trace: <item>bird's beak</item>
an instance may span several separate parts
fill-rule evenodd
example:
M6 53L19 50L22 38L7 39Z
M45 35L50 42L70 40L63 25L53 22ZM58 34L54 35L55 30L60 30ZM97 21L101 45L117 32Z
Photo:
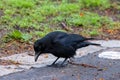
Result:
M38 58L41 53L41 52L37 53L36 52L35 58L35 62L36 62Z

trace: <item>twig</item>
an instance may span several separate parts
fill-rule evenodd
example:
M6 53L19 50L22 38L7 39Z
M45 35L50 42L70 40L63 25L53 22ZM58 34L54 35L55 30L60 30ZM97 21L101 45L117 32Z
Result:
M69 61L70 64L80 66L93 68L97 68L98 70L98 67L86 64L81 64Z
M63 21L61 24L63 28L67 31L69 31L69 30L65 23Z

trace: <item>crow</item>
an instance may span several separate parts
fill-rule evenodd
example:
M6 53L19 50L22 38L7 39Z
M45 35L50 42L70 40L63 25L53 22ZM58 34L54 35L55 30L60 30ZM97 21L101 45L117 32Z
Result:
M38 58L41 54L50 53L57 57L57 59L50 65L54 65L59 58L65 58L63 62L60 64L63 65L65 61L69 58L74 57L75 53L76 55L76 50L79 48L85 47L91 45L100 46L100 44L93 43L86 41L88 40L92 40L95 38L88 38L81 36L83 35L73 34L69 34L65 32L59 31L56 31L48 33L48 34L44 37L35 41L34 44L35 58L35 62L36 62Z

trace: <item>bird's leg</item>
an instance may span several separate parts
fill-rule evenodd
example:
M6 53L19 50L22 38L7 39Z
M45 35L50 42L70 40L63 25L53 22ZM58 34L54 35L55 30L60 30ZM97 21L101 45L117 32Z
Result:
M51 65L47 65L48 67L52 67L56 62L59 58L59 56Z
M58 56L58 58L50 65L54 65L59 58Z
M65 58L63 62L62 61L61 66L63 65L68 58Z

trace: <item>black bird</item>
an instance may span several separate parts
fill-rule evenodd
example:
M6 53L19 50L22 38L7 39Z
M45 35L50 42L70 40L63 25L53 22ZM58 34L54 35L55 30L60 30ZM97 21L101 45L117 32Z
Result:
M61 65L63 65L65 61L69 58L74 57L76 50L79 48L85 47L91 45L100 46L100 44L92 43L87 41L87 40L91 40L95 38L86 38L80 35L76 34L69 34L64 32L58 31L53 31L55 32L51 32L46 35L46 36L41 39L37 39L39 40L35 41L34 46L35 56L35 60L36 62L40 54L50 53L57 57L57 59L51 64L54 65L59 58L65 58L65 59L62 63Z

